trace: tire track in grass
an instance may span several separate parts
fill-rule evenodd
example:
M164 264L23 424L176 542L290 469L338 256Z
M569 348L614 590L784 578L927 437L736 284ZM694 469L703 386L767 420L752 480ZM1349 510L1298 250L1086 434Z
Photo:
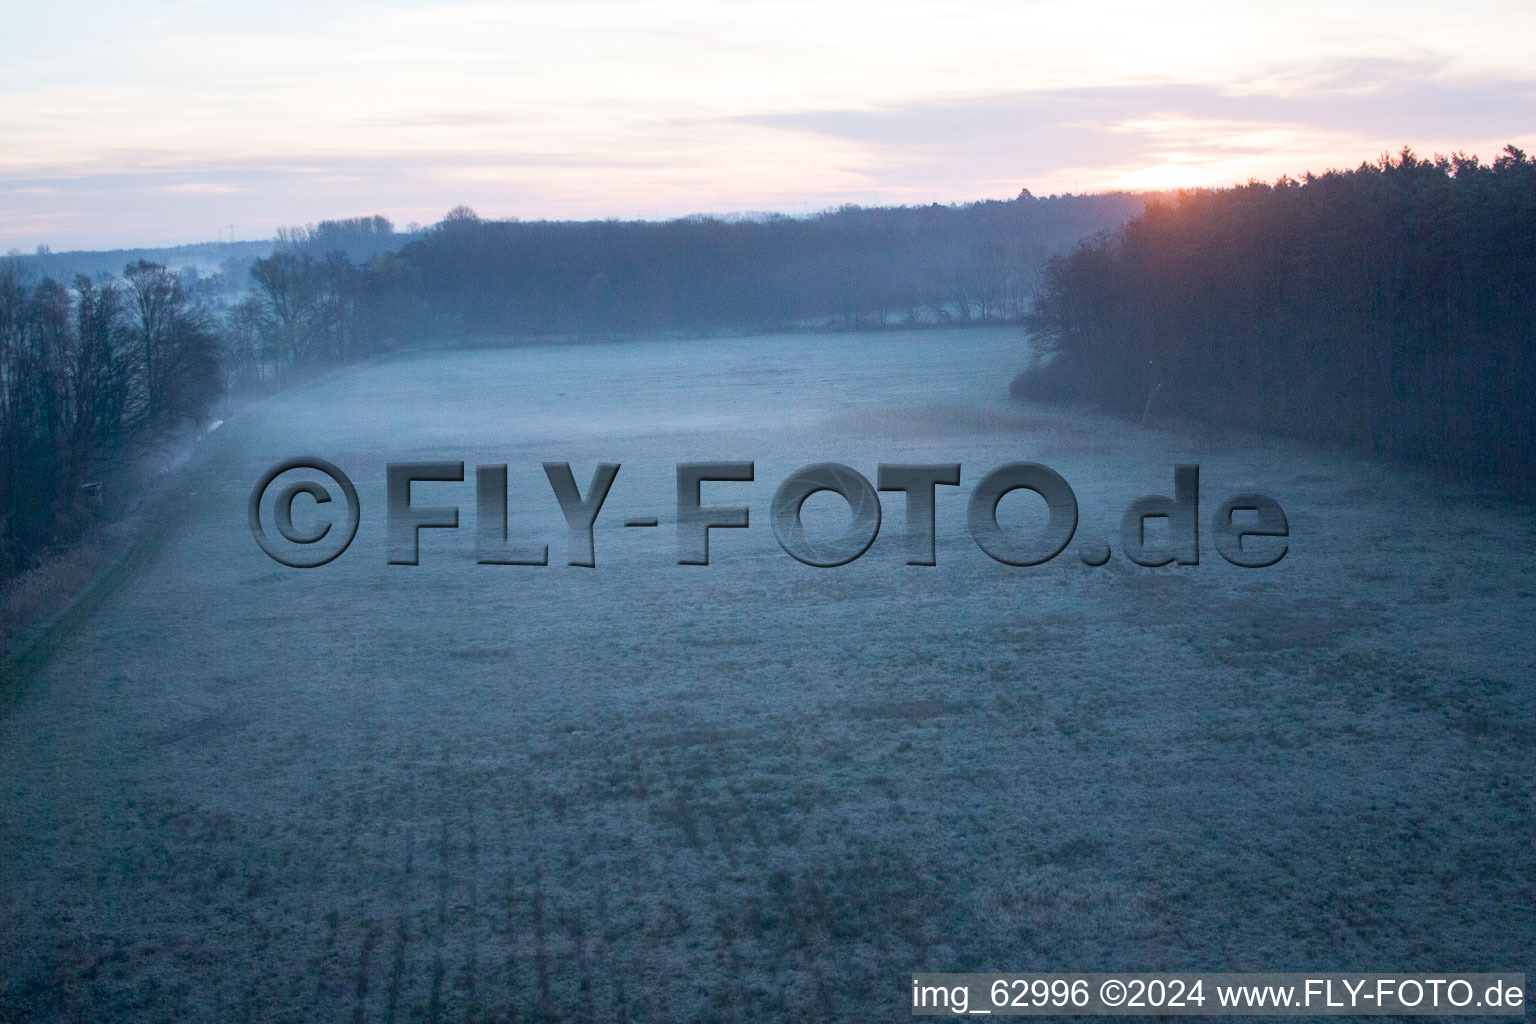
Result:
M368 1020L367 1003L370 964L373 952L382 931L381 925L376 921L370 919L364 922L362 940L359 952L359 961L356 975L354 1012L353 1017L355 1024L364 1024Z
M407 952L410 940L410 931L408 921L402 916L396 919L396 944L387 988L384 1020L389 1024L394 1024L397 1018L402 987L407 967Z
M423 871L416 854L418 842L418 829L421 823L419 773L407 772L404 776L402 800L407 807L400 833L403 846L403 869L399 884L401 892L396 904L399 909L395 922L396 942L387 987L384 1019L391 1024L401 1017L402 1001L412 999L412 943L417 937L415 915L411 908L418 904L415 895ZM421 741L413 736L404 759L411 764L421 764ZM421 935L425 935L427 925L424 920L420 925Z
M445 745L437 771L438 793L434 805L438 828L435 871L436 875L436 912L431 931L433 951L427 1018L431 1024L439 1024L443 1019L443 984L446 972L447 935L449 928L449 890L452 879L452 859L447 808L451 759L451 751Z
M444 974L444 961L440 950L434 954L432 964L430 992L427 1008L427 1020L433 1024L439 1024L442 1020L442 985Z
M551 1019L555 1017L550 983L542 872L537 863L533 867L532 921L535 944L534 959L538 1000L537 1012L544 1018Z
M479 894L479 875L480 869L478 836L476 825L476 810L477 790L473 779L469 779L464 787L465 813L465 849L467 868L463 873L468 891L468 948L462 986L467 1008L463 1020L477 1022L485 1019L485 1008L481 1001L479 974L479 924L481 913Z
M506 998L507 1011L503 1016L509 1020L517 1020L516 1010L518 991L516 946L518 931L515 915L516 907L511 829L508 820L505 795L498 790L490 803L499 838L502 863L506 865L497 887L500 898L498 903L505 922L502 930L504 954L502 966L507 993Z

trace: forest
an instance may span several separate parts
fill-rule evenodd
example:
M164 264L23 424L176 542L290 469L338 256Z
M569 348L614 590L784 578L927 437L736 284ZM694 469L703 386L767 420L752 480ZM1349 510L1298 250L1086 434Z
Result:
M1036 360L1012 384L1016 397L1076 401L1132 417L1163 416L1240 427L1418 465L1460 477L1492 473L1518 484L1530 482L1536 407L1536 160L1509 146L1491 165L1465 155L1421 159L1408 150L1350 170L1219 190L1188 191L1154 202L1119 231L1094 239L1054 261L1027 323L1036 340Z

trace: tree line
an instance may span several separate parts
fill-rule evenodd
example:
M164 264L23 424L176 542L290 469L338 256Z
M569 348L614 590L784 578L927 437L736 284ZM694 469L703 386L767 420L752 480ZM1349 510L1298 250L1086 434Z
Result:
M667 222L530 222L484 219L459 206L431 228L401 238L384 217L360 218L280 231L275 253L251 263L244 295L227 308L222 355L233 385L275 382L295 368L359 358L413 338L625 335L674 330L746 329L777 330L802 326L857 328L906 323L1017 322L1031 307L1051 256L1088 236L1123 223L1146 204L1146 195L1120 193L1035 199L1026 192L1014 200L951 206L840 209L804 219L776 216L728 220L696 216Z
M1049 256L1097 232L1120 225L1146 204L1145 195L1123 193L1035 198L1024 192L1018 199L951 206L872 208L848 206L806 219L775 215L731 220L696 216L667 222L531 222L482 220L462 207L401 251L419 304L445 329L488 334L561 334L745 328L776 330L800 326L871 327L908 323L962 323L1014 321L1030 308Z
M176 275L157 265L141 261L127 266L122 279L77 277L71 288L46 278L33 285L17 260L0 260L0 571L23 567L36 551L78 532L91 515L95 480L109 463L137 454L186 419L201 417L222 388L218 351L219 325L209 309L191 302Z
M1456 473L1492 472L1530 481L1536 420L1536 162L1510 146L1489 165L1465 154L1423 160L1409 151L1352 169L1221 190L1188 191L1150 205L1119 231L1088 242L1051 263L1039 301L1026 321L1036 340L1037 359L1012 386L1018 396L1083 401L1114 412L1143 417L1154 412L1273 432Z
M280 232L277 252L251 266L251 293L232 310L232 371L237 378L268 378L297 363L350 357L410 337L469 335L491 337L613 335L721 329L857 328L905 324L1016 322L1031 308L1050 257L1086 237L1123 223L1146 204L1146 195L1121 193L1036 199L1026 192L1014 200L947 206L884 208L845 207L808 218L685 218L666 222L485 220L463 206L398 247L354 264L354 255L391 237L384 218L366 218ZM350 239L346 253L331 243Z
M462 206L425 231L398 235L383 217L356 218L279 231L270 256L230 259L210 277L137 259L120 274L76 275L69 285L34 275L24 258L0 260L0 576L26 566L38 552L74 538L92 517L102 481L207 415L225 389L274 388L296 373L367 357L411 340L454 335L612 335L655 331L1011 321L1028 311L1051 253L1125 220L1144 205L1146 197L1127 194L1034 198L1025 193L1017 199L955 206L868 209L849 206L809 218L689 218L667 222L532 222L484 220Z

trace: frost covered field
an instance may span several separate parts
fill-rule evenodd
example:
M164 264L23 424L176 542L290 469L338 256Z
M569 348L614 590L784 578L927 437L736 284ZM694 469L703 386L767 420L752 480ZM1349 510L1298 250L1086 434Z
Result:
M905 1018L909 972L1005 970L1530 970L1536 950L1536 679L1536 521L1528 507L1441 486L1409 472L1239 436L1188 437L1004 399L1007 381L1026 357L1017 333L974 330L533 348L415 355L356 369L257 406L212 434L184 474L185 506L147 562L108 597L37 676L12 684L0 714L0 1020L716 1020ZM767 523L772 490L795 467L826 459L874 476L877 462L962 462L962 487L938 489L938 566L905 566L904 503L885 493L882 535L863 559L838 569L809 569L780 552ZM1079 531L1116 545L1108 566L1087 568L1073 552L1028 570L991 562L965 532L965 496L987 470L1019 459L1045 462L1073 484L1082 511ZM331 459L358 483L363 525L351 549L325 568L288 570L260 553L245 524L250 486L276 460L306 453ZM1173 464L1202 465L1202 564L1146 570L1118 552L1119 513L1140 494L1172 493ZM385 564L384 463L464 459L470 480L416 486L416 504L458 504L460 531L423 531L419 567ZM756 482L705 484L705 505L750 505L751 529L712 531L710 567L676 565L674 464L690 460L756 460ZM1270 494L1290 516L1291 553L1275 568L1245 571L1222 562L1209 541L1209 512L1241 489ZM509 463L512 536L550 544L548 568L474 564L474 464ZM570 461L583 491L598 460L623 464L596 528L596 569L565 566L567 530L539 461ZM1032 498L1005 498L1002 519L1029 526ZM807 503L812 528L837 520L836 498ZM624 529L624 517L657 515L659 529Z

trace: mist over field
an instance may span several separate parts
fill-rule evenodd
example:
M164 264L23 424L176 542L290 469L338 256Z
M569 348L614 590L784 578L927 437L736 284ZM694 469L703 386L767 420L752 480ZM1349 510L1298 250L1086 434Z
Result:
M35 675L8 684L0 717L0 1020L866 1020L905 1017L912 971L1520 969L1536 951L1531 692L1536 533L1527 505L1413 470L1215 427L1173 430L1007 397L1007 381L1031 356L1022 331L1009 327L417 351L346 367L248 406L203 438L157 509L152 538ZM884 493L880 538L860 560L833 570L806 567L780 550L767 521L772 492L791 471L818 460L845 463L874 480L877 463L962 463L962 486L937 488L937 566L907 566L902 495ZM356 542L332 564L302 572L272 562L250 538L245 502L258 476L279 459L314 453L355 480L363 509ZM964 526L967 494L991 468L1021 459L1045 463L1071 482L1081 509L1076 541L1049 564L1017 569L986 557ZM1142 494L1172 494L1175 463L1200 464L1201 564L1144 569L1119 551L1119 515ZM464 460L466 482L416 484L413 503L459 506L459 530L422 530L419 566L386 564L385 463ZM754 482L704 484L704 505L748 505L750 528L711 531L709 567L677 565L676 463L752 459ZM1289 552L1276 566L1241 570L1215 554L1207 523L1218 503L1242 490L1269 494L1289 516ZM509 464L511 539L550 545L548 567L476 565L474 465ZM595 529L596 568L568 567L565 524L540 462L568 461L583 492L598 461L622 463ZM1008 529L1038 530L1044 506L1018 491L998 511ZM823 494L805 506L812 535L836 533L849 514ZM1116 549L1099 569L1075 556L1089 537Z

